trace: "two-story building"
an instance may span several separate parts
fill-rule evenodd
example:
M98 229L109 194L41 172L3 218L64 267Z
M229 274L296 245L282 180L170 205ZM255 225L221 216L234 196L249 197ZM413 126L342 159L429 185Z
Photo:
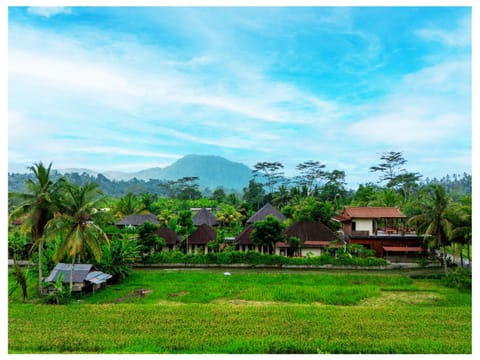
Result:
M342 214L333 218L341 223L345 241L349 244L359 244L369 249L374 250L377 257L383 257L392 260L400 260L415 257L425 254L426 250L423 240L423 236L418 236L414 230L407 227L406 221L406 217L399 209L392 207L345 207Z

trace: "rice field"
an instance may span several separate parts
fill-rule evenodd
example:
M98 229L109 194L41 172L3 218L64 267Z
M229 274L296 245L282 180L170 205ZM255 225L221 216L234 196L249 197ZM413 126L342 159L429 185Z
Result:
M293 353L302 354L328 353L339 354L467 354L472 352L471 293L444 287L439 279L413 279L409 276L380 272L352 273L320 271L289 272L285 271L239 270L226 277L221 270L137 270L124 284L114 285L64 306L25 304L14 301L9 303L8 345L9 353L160 353L201 354L224 353L247 354Z

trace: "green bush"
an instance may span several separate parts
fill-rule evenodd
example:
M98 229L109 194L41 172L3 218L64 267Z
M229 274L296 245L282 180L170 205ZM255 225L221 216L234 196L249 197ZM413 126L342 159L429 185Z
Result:
M445 284L448 286L471 291L472 287L472 273L468 269L458 268L454 271L449 273L445 278Z
M175 264L216 264L220 265L241 264L246 264L254 266L263 265L275 265L279 266L286 265L325 265L329 264L334 265L363 266L382 266L386 265L386 260L374 257L352 257L348 254L342 254L336 257L328 254L303 258L297 257L290 258L284 256L263 254L256 251L246 251L248 252L233 251L203 254L184 254L178 251L172 252L160 252L149 256L145 259L145 263Z

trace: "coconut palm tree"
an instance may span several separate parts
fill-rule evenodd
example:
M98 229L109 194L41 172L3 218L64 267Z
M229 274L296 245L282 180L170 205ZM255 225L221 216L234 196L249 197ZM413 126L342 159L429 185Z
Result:
M470 260L470 247L472 236L472 200L471 196L466 196L460 200L460 202L453 204L448 210L447 217L451 225L449 235L450 241L459 245L460 249L460 255L461 265L463 268L463 258L462 249L465 244L467 247L468 257Z
M51 170L52 162L46 168L41 161L28 168L34 175L33 179L29 179L25 181L26 193L16 194L10 194L13 196L19 197L21 201L20 205L13 210L9 217L11 221L24 216L21 228L22 232L30 235L34 244L38 249L38 269L39 291L41 291L43 278L42 273L44 238L45 227L49 220L53 218L54 213L56 206L56 198L58 194L58 182L53 182L51 178Z
M82 186L69 183L64 183L65 190L59 214L49 221L46 228L47 232L47 236L55 236L60 235L61 240L53 259L57 263L67 255L71 258L70 293L73 287L73 271L77 255L79 262L86 254L87 247L98 262L102 259L102 242L110 243L108 238L99 226L93 223L91 215L95 213L96 205L100 199L98 197L101 193L96 183L89 183Z
M448 216L449 199L443 187L437 184L433 184L424 188L421 200L422 200L422 211L420 215L413 216L408 222L417 226L417 233L424 233L424 240L430 242L431 247L438 248L443 248L443 263L445 272L447 275L447 268L446 255L447 257L446 247L449 243L449 234L451 230L451 225Z

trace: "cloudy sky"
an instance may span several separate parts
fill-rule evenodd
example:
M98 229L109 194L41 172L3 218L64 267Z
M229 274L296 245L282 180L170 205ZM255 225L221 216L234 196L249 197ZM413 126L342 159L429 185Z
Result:
M293 7L234 8L184 7L8 7L8 162L11 167L40 161L53 163L56 168L82 168L129 171L170 164L186 154L215 154L252 166L259 161L278 161L284 163L286 175L294 175L296 163L316 159L327 165L327 169L345 170L350 185L376 180L378 176L369 172L369 167L377 164L382 152L401 151L408 161L407 169L431 177L472 171L471 9L467 7Z

